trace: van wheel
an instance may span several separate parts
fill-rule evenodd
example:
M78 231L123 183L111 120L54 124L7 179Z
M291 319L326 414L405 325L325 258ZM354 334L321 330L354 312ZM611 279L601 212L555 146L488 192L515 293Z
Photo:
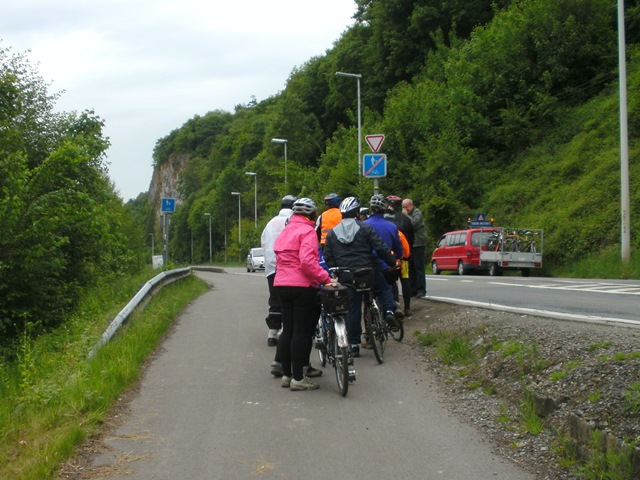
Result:
M464 275L467 273L467 269L464 266L463 262L461 261L458 262L458 267L457 269L458 275Z
M436 261L432 261L432 272L434 275L438 275L442 272L441 271L437 266L437 265Z
M489 268L489 275L492 276L497 276L501 275L502 272L498 265L496 263L492 263Z

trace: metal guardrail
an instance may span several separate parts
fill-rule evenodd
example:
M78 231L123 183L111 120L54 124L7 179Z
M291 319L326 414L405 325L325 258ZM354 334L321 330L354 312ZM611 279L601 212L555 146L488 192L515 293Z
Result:
M126 322L133 311L137 308L145 305L155 294L159 289L191 274L192 269L199 269L199 267L187 267L163 272L147 282L118 314L105 331L100 339L94 346L89 353L89 358L93 358L99 349L108 342L122 325Z

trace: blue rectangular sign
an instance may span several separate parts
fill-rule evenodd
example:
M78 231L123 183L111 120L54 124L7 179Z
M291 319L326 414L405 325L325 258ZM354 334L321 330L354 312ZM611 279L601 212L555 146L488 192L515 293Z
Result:
M386 154L380 153L376 153L374 154L367 154L363 155L363 176L367 178L375 178L386 177L387 171L387 159Z
M175 198L169 198L163 197L161 203L161 211L164 213L174 213L175 211Z

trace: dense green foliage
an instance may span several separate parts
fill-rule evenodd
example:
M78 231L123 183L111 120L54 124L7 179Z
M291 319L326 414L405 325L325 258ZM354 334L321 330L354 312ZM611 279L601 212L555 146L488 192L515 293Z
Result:
M334 75L339 71L361 74L363 134L385 133L386 139L382 149L388 156L388 177L379 180L381 193L411 196L426 216L430 238L434 242L446 230L463 227L468 217L479 211L488 212L499 225L546 229L545 249L547 266L557 268L619 242L619 158L616 1L608 0L506 0L500 1L356 0L355 22L326 53L293 70L284 91L264 101L237 106L233 114L217 111L193 119L157 143L154 157L157 167L177 153L192 158L182 178L183 205L174 216L171 253L177 260L189 260L193 237L195 261L208 259L208 226L204 212L213 212L213 244L219 259L227 243L229 258L242 258L244 251L258 243L262 225L277 211L279 198L288 193L309 196L319 202L329 192L358 195L366 200L372 193L372 181L357 176L357 80ZM639 66L634 46L640 39L638 1L627 2L631 187L632 213L638 209L637 115ZM253 229L254 182L244 171L257 172L259 225ZM238 246L237 200L229 192L241 191L242 241ZM287 138L287 186L284 181L283 145L271 143L272 138ZM638 229L637 215L632 216L632 233Z
M22 55L14 55L7 49L0 49L0 339L9 340L22 331L37 333L61 323L76 305L83 287L92 284L96 277L118 274L137 265L135 257L140 245L141 230L134 225L132 215L124 208L108 179L104 162L104 153L110 143L102 134L103 122L92 112L55 113L53 109L58 95L48 93L47 86Z

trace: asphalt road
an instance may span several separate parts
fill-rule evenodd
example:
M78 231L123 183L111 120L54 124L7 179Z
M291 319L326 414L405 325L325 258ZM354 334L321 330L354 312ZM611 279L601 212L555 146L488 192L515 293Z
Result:
M439 299L469 305L480 305L497 309L551 317L610 323L640 324L638 313L638 303L640 299L640 280L600 280L510 276L492 277L485 275L428 275L427 280L428 299Z
M345 399L338 394L333 370L325 367L318 391L290 392L268 373L275 349L267 347L265 318L267 302L267 284L263 273L247 273L242 269L232 269L227 273L197 272L199 276L215 287L191 304L177 321L175 329L145 373L138 396L133 400L127 420L105 440L111 449L94 459L94 470L120 474L108 478L132 480L164 479L168 480L255 479L361 479L532 480L533 476L492 452L492 448L472 426L461 422L448 412L434 377L421 365L407 345L389 341L384 364L378 365L371 351L367 350L356 361L358 374ZM318 367L317 355L314 350L311 362Z

